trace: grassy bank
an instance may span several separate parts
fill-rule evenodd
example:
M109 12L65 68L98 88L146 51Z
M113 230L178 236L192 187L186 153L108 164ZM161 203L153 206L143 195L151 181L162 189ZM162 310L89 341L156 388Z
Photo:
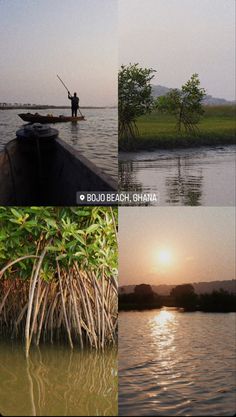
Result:
M152 112L151 114L140 117L137 122L137 126L139 131L139 136L131 140L122 140L119 144L120 150L140 150L163 149L167 149L184 147L209 146L226 145L235 143L235 124L236 106L204 106L205 113L201 121L198 125L198 132L194 135L185 132L179 133L176 130L176 119L172 116L166 114L162 114L157 111Z
M117 244L116 231L117 211L110 208L62 208L50 207L8 208L0 207L0 337L21 339L25 342L26 355L28 356L32 343L39 345L44 342L67 341L72 349L76 344L82 349L88 346L97 350L116 343L117 331Z

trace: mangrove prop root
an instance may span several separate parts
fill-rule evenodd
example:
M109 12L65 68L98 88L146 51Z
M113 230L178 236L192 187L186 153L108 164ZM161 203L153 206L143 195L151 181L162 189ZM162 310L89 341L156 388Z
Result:
M115 277L107 277L103 269L95 272L81 270L76 262L66 269L57 262L57 269L53 278L48 281L42 280L42 268L46 253L44 249L34 263L30 280L23 280L18 277L0 279L0 336L16 338L25 342L26 356L28 357L32 344L39 345L43 342L68 342L71 348L77 345L82 349L88 347L102 350L109 345L115 345L117 341L118 316L117 311L117 285Z
M16 264L26 259L34 258L38 258L38 256L36 255L25 255L27 256L23 256L9 263L1 270L0 271L0 279L1 279L5 271L15 264Z
M65 301L63 293L62 284L61 273L59 265L59 263L57 260L57 269L59 281L60 289L62 300L62 304L64 315L66 327L70 344L70 345L73 350L73 342L72 342L70 330L68 321L67 316L65 304Z
M26 352L26 356L27 358L29 354L30 342L30 325L32 310L33 306L34 294L36 285L40 271L42 264L44 258L46 254L46 248L45 248L40 256L35 272L30 289L29 298L29 302L27 315L26 324L25 334L26 346L25 348Z

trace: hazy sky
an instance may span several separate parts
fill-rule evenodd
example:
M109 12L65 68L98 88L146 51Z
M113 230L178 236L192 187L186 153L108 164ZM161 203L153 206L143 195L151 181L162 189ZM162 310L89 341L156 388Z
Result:
M1 75L0 86L0 102L26 102L58 104L68 104L67 94L56 78L57 73L64 79L72 93L76 91L80 94L81 105L116 105L117 97L118 38L118 0L0 0L0 71Z
M197 72L203 85L211 95L228 99L234 99L235 59L234 53L235 45L235 0L119 0L119 58L120 64L127 64L137 62L144 66L151 67L157 70L157 74L154 83L170 87L179 87L189 79L192 73Z
M187 282L219 280L233 279L235 275L234 267L235 263L235 221L234 208L190 207L134 207L119 208L119 285L124 285L144 283L154 284L175 284Z

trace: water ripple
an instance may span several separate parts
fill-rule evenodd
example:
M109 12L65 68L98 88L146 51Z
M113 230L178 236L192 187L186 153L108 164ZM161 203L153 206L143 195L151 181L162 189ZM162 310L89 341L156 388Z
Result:
M117 140L117 109L86 109L84 112L87 121L76 124L74 123L66 123L54 125L59 131L60 137L84 155L98 166L106 173L110 175L116 180L118 175L117 156L118 149ZM0 113L0 150L11 140L15 138L15 132L24 124L18 116L19 110L2 110ZM70 113L68 109L49 109L38 111L42 114L52 113L57 115Z
M159 193L159 205L188 205L195 206L199 205L218 206L230 206L235 205L235 152L236 148L233 144L232 146L218 147L213 148L209 147L203 148L175 149L171 151L162 151L130 153L119 153L119 182L121 190L137 190L146 193Z
M234 313L226 314L182 313L176 310L169 310L164 309L156 311L121 313L119 321L119 415L140 415L144 416L149 415L183 415L187 416L206 415L230 416L234 414L236 409L236 395L235 391L236 365L235 345L236 335L236 317Z

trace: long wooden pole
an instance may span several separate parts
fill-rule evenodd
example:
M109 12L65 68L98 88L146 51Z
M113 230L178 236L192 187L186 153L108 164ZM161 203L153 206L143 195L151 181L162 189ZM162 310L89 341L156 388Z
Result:
M65 88L70 95L70 92L66 85L65 84L59 76L57 73L57 76L60 81ZM80 107L78 107L78 109L80 113L81 116L84 117L80 109Z
M58 74L57 76L58 78L69 94L70 94L70 92L68 88L67 88L65 84L59 76Z

